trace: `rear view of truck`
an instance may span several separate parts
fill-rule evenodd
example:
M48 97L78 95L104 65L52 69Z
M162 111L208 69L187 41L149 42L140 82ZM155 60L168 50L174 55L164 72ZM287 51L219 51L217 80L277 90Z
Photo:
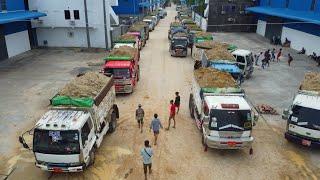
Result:
M33 139L33 150L36 162L35 165L41 169L46 171L63 172L75 172L82 171L86 168L94 163L95 155L95 150L100 147L102 140L107 132L113 132L116 127L116 122L119 117L119 112L115 102L115 92L113 84L113 79L98 73L89 72L73 80L60 90L59 93L50 100L50 108L41 118L36 124L34 128ZM22 135L19 139L25 148L29 148Z
M288 140L304 146L320 148L320 73L307 73L301 85L297 94L294 99L292 105L288 109L284 110L282 117L287 120L287 126L286 130L285 137Z
M237 84L230 74L226 72L222 72L211 68L200 68L194 71L194 78L192 84L192 93L190 94L189 105L190 113L191 117L195 119L197 127L202 131L202 141L206 148L207 147L222 149L240 149L246 147L251 148L253 140L252 133L253 122L255 116L250 105L249 104L246 99L243 91Z
M139 50L128 46L123 46L117 49L113 49L105 59L105 63L103 67L103 73L108 76L113 76L115 81L115 87L116 93L132 93L134 90L134 88L139 80L140 76L139 59Z
M188 49L187 51L189 41L188 36L188 34L182 32L178 32L178 33L173 34L170 43L170 49L169 49L171 56L178 57L186 57L188 53Z

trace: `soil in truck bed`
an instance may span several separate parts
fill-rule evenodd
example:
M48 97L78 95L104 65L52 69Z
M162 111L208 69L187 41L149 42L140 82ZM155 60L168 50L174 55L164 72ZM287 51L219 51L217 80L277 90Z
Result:
M137 52L137 50L136 49L129 46L122 46L116 49L113 49L109 54L109 56L129 56L133 58L134 58L134 57Z
M195 43L195 46L198 48L207 49L211 49L215 48L220 49L225 49L227 50L230 45L226 43L216 42L215 42L211 40L210 41L206 41L198 43Z
M200 68L196 70L195 69L194 74L195 78L201 88L210 88L214 87L218 88L237 87L237 83L229 73L216 70L212 68Z
M122 34L118 40L135 40L136 38L136 36L131 34L124 34L123 36Z
M112 79L102 74L94 72L87 72L87 73L70 81L70 82L63 87L59 93L59 95L73 97L94 97L99 94L99 93L105 85Z
M301 90L312 91L319 92L320 94L320 73L312 72L308 72L310 73L306 73L304 79L301 84L300 88Z
M208 59L208 60L212 61L217 60L224 60L235 61L235 59L231 53L223 46L215 46L213 49L205 50L205 53Z

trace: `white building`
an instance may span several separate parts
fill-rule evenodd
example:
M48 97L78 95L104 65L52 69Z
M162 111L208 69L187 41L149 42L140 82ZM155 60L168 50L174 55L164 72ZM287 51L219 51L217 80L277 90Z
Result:
M87 46L98 48L111 48L111 36L110 32L112 29L111 25L118 25L119 21L111 6L118 6L118 0L44 0L29 0L29 6L30 10L35 10L46 13L47 17L42 17L32 23L32 27L36 28L37 40L39 46L58 47L89 47ZM85 12L87 12L87 20L86 17ZM84 7L86 3L87 8Z

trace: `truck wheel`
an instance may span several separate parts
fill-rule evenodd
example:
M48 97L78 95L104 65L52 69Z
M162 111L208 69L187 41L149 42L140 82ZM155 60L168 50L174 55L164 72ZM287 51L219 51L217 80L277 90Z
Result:
M195 118L194 115L193 101L193 96L194 95L190 94L189 101L189 108L190 116L194 119Z
M113 110L116 116L116 118L119 118L119 109L117 105L115 103L113 106Z
M116 118L116 114L114 111L111 116L111 122L109 124L109 128L108 132L111 133L113 133L115 131L117 123Z
M204 135L202 135L202 144L205 146L206 145L204 137Z
M88 167L94 164L95 160L95 152L94 154L95 149L94 148L90 151L89 156L89 160Z

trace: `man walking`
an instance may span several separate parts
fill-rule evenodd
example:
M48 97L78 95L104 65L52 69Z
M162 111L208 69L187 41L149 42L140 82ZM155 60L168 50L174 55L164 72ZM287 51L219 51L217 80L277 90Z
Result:
M176 95L174 104L177 109L177 112L176 113L178 114L180 107L180 97L179 92L176 92L175 95Z
M147 180L147 172L149 168L149 174L153 173L152 172L152 161L153 151L150 145L148 140L145 140L144 143L144 148L142 148L140 153L142 157L143 161L143 166L144 170L145 180Z
M140 130L141 128L141 134L143 131L143 125L144 121L143 123L144 116L145 114L143 108L142 110L142 105L140 104L139 103L138 108L136 111L136 119L138 123L139 127Z
M290 54L289 52L288 57L288 64L290 67L292 60L293 62L293 58Z
M150 127L150 131L153 130L154 136L154 145L157 145L157 139L160 131L160 127L162 129L163 127L160 120L158 118L158 114L154 114L154 118L151 123Z
M272 60L274 63L275 59L275 48L273 48L271 52Z
M269 68L270 64L270 49L269 49L264 53L265 59L265 65L268 65Z
M173 127L174 129L176 125L175 116L176 112L176 108L174 104L174 101L172 100L170 100L170 114L168 122L168 128L167 126L166 130L169 130L171 122L171 118L174 122L174 126Z
M262 61L263 56L262 58L263 54L263 52L260 52L257 56L256 54L255 64L256 66L260 66L258 65L258 61Z
M277 56L277 62L281 61L280 60L280 58L282 54L282 48L280 48L278 53Z

